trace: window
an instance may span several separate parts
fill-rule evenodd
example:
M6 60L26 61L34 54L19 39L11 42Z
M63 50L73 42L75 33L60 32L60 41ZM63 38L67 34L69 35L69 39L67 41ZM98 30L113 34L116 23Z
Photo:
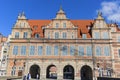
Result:
M59 49L59 47L58 46L54 46L54 55L58 55Z
M48 39L50 39L50 32L48 32Z
M66 23L63 23L63 28L66 28Z
M118 42L120 42L120 36L118 36Z
M56 28L60 27L59 26L58 22L57 24L56 22Z
M67 51L67 46L63 46L62 49L62 55L67 55L68 49Z
M74 39L74 33L72 31L72 39Z
M87 46L86 51L87 49L86 54L88 56L92 56L92 46Z
M46 46L46 55L51 55L51 47L50 46Z
M118 54L120 58L120 49L118 49Z
M109 56L110 54L110 50L109 46L104 46L104 54L105 56Z
M33 30L37 30L38 27L36 26L32 27L35 29Z
M59 37L59 33L57 32L55 32L55 39L58 39Z
M26 32L24 32L24 34L23 38L27 38L28 33Z
M11 76L15 75L16 69L16 67L12 67L11 75L13 75Z
M15 32L15 38L19 38L19 32Z
M30 51L30 55L34 55L35 51L35 46L30 46L30 50L28 51Z
M63 31L63 39L66 39L66 35L67 36L65 31L64 33Z
M42 46L38 46L38 55L42 55L42 54L43 50L42 52L43 48Z
M84 47L80 46L78 48L78 54L79 56L83 56L84 54Z
M21 55L26 55L26 46L22 46L21 49Z
M86 34L82 34L82 38L85 39L87 38Z
M100 46L96 46L96 55L99 56L101 55L101 47Z
M35 38L39 38L39 34L37 32L35 35Z
M25 25L24 21L23 23L22 21L20 24L20 27L24 27Z
M75 55L75 47L74 46L70 46L70 55Z
M13 51L13 55L17 55L18 53L18 46L14 46Z
M109 37L108 32L103 32L103 39L108 39Z
M99 32L94 32L94 38L96 39L100 39L100 35Z

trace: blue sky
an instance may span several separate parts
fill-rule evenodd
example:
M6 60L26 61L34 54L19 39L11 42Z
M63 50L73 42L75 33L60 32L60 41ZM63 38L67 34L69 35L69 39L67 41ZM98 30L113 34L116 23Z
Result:
M115 3L113 5L115 8L116 10L116 5L118 9L120 9L119 4L119 0L0 0L0 33L1 33L5 36L9 36L7 35L11 34L12 28L15 23L17 19L18 14L23 11L24 11L27 18L30 19L51 19L55 17L57 11L59 10L61 4L66 14L69 19L95 19L97 15L97 10L105 11L103 13L107 21L112 20L114 16L112 17L110 16L114 13L117 13L114 10L114 8L111 10L111 3ZM107 12L112 11L114 12L110 14L109 13L107 13ZM118 13L117 16L118 17L119 17ZM118 10L117 12L119 13ZM106 10L106 13L105 12ZM107 18L108 17L110 18ZM116 21L116 18L115 19Z

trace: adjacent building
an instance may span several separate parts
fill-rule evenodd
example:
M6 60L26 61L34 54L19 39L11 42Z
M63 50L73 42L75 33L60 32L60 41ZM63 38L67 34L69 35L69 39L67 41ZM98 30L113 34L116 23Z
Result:
M8 49L6 47L6 43L7 45L6 40L7 42L7 37L3 36L0 32L0 76L6 76L7 72L7 68L6 70L7 64L7 60L8 54L7 53Z
M61 7L57 13L55 18L50 20L35 20L27 19L24 13L19 14L16 22L12 29L11 36L9 43L8 61L7 70L7 75L12 76L22 76L27 74L30 73L32 78L36 78L39 74L39 78L43 80L47 78L54 79L73 79L92 80L95 78L99 76L120 77L120 67L119 69L120 63L120 30L117 25L118 24L114 23L107 24L103 17L101 13L99 12L96 19L94 20L72 20L67 18L65 13L63 9Z

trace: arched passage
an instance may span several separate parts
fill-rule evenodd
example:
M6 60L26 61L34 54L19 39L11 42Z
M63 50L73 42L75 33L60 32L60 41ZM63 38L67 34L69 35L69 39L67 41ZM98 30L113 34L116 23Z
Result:
M38 74L39 78L40 78L40 67L39 66L35 64L36 65L32 65L30 68L30 71L29 71L31 75L31 79L32 78L36 79Z
M74 68L70 65L68 65L64 67L63 72L63 78L66 79L70 79L74 80Z
M92 71L92 69L88 66L86 65L82 67L81 70L81 80L93 80Z
M57 79L57 69L55 65L51 65L47 67L46 74L46 78L53 79Z

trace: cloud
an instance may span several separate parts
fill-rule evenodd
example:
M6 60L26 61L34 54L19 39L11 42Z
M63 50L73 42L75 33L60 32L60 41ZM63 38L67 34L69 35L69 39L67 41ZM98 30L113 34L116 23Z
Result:
M102 13L105 18L109 21L114 21L120 23L120 1L115 1L107 2L105 1L101 3L101 8L99 9Z

